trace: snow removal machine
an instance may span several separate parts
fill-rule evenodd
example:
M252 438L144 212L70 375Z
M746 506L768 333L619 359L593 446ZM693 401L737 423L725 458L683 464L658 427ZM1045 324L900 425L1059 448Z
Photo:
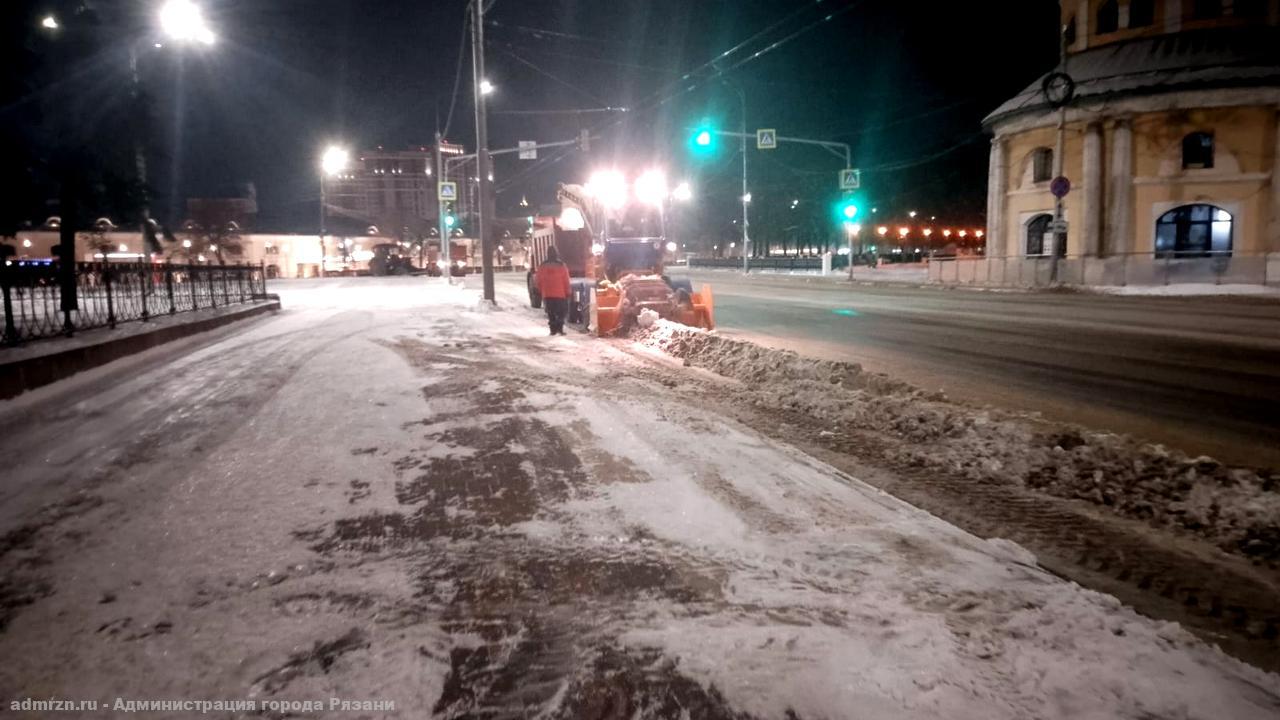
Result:
M640 322L645 309L656 313L658 317L694 327L714 329L714 305L710 286L705 285L696 293L690 280L669 278L664 271L665 261L674 254L677 245L667 239L662 209L639 205L633 208L615 207L624 203L606 203L598 187L562 184L556 194L561 207L559 216L535 218L529 253L528 291L532 308L542 307L534 274L553 244L572 276L568 322L603 337L624 333Z

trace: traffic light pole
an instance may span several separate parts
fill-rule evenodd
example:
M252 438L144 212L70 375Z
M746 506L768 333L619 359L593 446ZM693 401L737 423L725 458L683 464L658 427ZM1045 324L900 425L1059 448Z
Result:
M478 232L481 240L483 285L483 298L491 303L495 301L492 231L489 226L492 219L493 204L491 194L491 182L489 176L491 164L488 150L486 100L481 88L485 76L483 27L484 21L484 0L472 0L472 11L473 85L477 147Z

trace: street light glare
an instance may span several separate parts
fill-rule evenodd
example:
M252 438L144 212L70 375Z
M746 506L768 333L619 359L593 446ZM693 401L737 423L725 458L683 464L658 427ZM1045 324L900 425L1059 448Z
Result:
M488 79L482 79L479 85L480 93L483 95L490 95L496 88Z
M752 202L752 193L748 192L741 197L742 203L748 204Z
M692 199L692 188L688 182L682 182L673 189L673 196L677 201L686 202Z
M321 166L324 173L329 176L334 176L346 169L349 162L349 154L346 149L336 146L331 146L323 153Z
M197 41L207 45L213 44L216 38L204 19L201 9L190 0L169 0L161 8L159 17L161 29L166 36L177 41Z
M587 185L588 193L595 198L606 208L615 209L622 207L625 203L627 194L626 182L621 172L614 170L603 170L593 173Z
M661 206L668 194L667 180L664 173L657 169L652 169L642 173L635 183L635 191L637 199L641 202L650 205Z
M698 146L707 147L711 145L712 139L712 135L710 131L706 130L701 130L695 137L695 142Z
M42 18L41 25L44 29L55 30L59 28L60 26L55 16L49 15Z

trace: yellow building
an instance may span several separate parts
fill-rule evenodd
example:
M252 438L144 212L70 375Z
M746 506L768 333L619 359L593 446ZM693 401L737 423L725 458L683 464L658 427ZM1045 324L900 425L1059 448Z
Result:
M1049 185L1053 179L1060 113L1050 102L1042 78L988 116L983 124L992 135L988 207L987 257L1021 258L1052 255L1154 262L1214 260L1221 265L1266 264L1266 253L1280 253L1280 157L1277 152L1280 123L1280 0L1062 0L1062 19L1067 49L1064 71L1074 83L1074 98L1065 105L1065 137L1061 171L1073 184L1065 200L1066 241L1063 247L1049 231L1056 204ZM1106 263L1094 263L1098 275L1083 281L1108 283Z

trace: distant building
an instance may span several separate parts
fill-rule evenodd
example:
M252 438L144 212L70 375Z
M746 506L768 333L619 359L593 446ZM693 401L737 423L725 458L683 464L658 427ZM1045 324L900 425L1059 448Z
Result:
M1246 256L1280 252L1280 169L1277 145L1280 141L1280 3L1275 0L1063 0L1061 18L1068 47L1066 66L1057 68L1075 80L1075 99L1067 105L1064 171L1073 186L1066 199L1067 241L1058 254L1119 258L1131 253L1158 258L1217 256L1236 264ZM1038 256L1054 252L1049 227L1055 204L1050 192L1059 112L1050 106L1039 80L985 118L985 127L993 135L989 179L987 251L989 256Z
M381 148L363 151L349 171L328 180L327 192L330 218L339 226L343 217L364 226L372 225L386 235L398 237L406 234L425 238L438 224L434 149L430 146L416 146L410 149L389 151Z

